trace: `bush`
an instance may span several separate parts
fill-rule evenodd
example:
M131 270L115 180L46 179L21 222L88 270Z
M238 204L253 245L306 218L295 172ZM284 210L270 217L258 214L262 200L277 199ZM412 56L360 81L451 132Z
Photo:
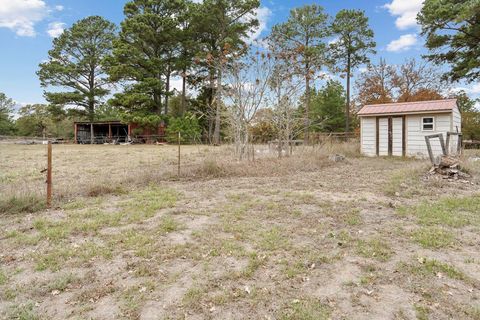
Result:
M199 137L201 130L197 117L193 114L187 112L183 117L177 117L170 120L166 130L167 142L172 143L178 142L178 134L180 131L181 137L181 143L184 143L193 141Z

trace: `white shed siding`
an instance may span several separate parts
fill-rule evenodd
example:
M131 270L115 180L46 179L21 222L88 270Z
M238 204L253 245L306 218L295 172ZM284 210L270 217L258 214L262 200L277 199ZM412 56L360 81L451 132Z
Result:
M361 117L361 151L363 155L370 156L376 156L376 117Z
M392 118L392 155L395 156L401 156L403 155L402 148L402 125L403 119L400 117L396 117Z
M452 118L452 126L451 131L456 132L458 127L458 132L461 132L461 115L459 110L457 106L453 109Z
M452 113L446 113L442 114L418 115L406 115L407 147L407 151L406 149L407 156L428 157L428 151L425 140L425 136L438 133L442 133L445 140L447 131L450 131L452 118ZM422 117L434 117L434 131L422 131ZM432 150L435 156L440 155L442 152L440 144L437 139L432 139Z
M388 156L388 118L380 118L379 121L379 155L382 156Z

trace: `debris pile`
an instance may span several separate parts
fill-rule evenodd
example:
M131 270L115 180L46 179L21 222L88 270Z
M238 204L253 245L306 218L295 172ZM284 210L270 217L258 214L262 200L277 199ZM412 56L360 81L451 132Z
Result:
M431 175L441 175L445 179L455 180L462 179L466 179L470 178L470 175L462 171L460 164L460 160L457 156L447 155L443 155L436 158L433 166L430 170L428 174Z

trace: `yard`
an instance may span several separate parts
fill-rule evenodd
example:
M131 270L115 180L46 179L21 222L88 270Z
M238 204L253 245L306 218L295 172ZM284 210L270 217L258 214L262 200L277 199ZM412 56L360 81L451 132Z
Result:
M473 151L468 154L464 163L473 177L470 181L448 181L437 177L423 178L430 166L425 161L395 158L363 158L356 153L356 146L338 144L295 150L292 157L280 159L268 156L265 148L257 152L255 161L238 162L229 158L229 147L183 146L181 176L177 177L176 146L54 146L54 209L43 210L45 146L0 145L0 318L17 319L480 319L480 161L472 161ZM339 162L329 161L328 155L335 152L346 154L347 160Z

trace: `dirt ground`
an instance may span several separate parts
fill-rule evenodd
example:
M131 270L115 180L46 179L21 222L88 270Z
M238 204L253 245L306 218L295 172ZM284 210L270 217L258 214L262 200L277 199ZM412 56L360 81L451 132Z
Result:
M56 199L55 208L38 212L0 215L0 318L8 319L480 319L480 161L466 160L473 178L468 181L450 181L434 177L424 178L429 163L419 160L349 157L345 160L294 172L245 175L155 180L131 189ZM18 180L13 169L6 171L8 163L36 157L23 145L24 153L10 153L7 163L2 159L2 187L9 192ZM80 167L85 153L75 152ZM190 157L204 157L204 148Z

